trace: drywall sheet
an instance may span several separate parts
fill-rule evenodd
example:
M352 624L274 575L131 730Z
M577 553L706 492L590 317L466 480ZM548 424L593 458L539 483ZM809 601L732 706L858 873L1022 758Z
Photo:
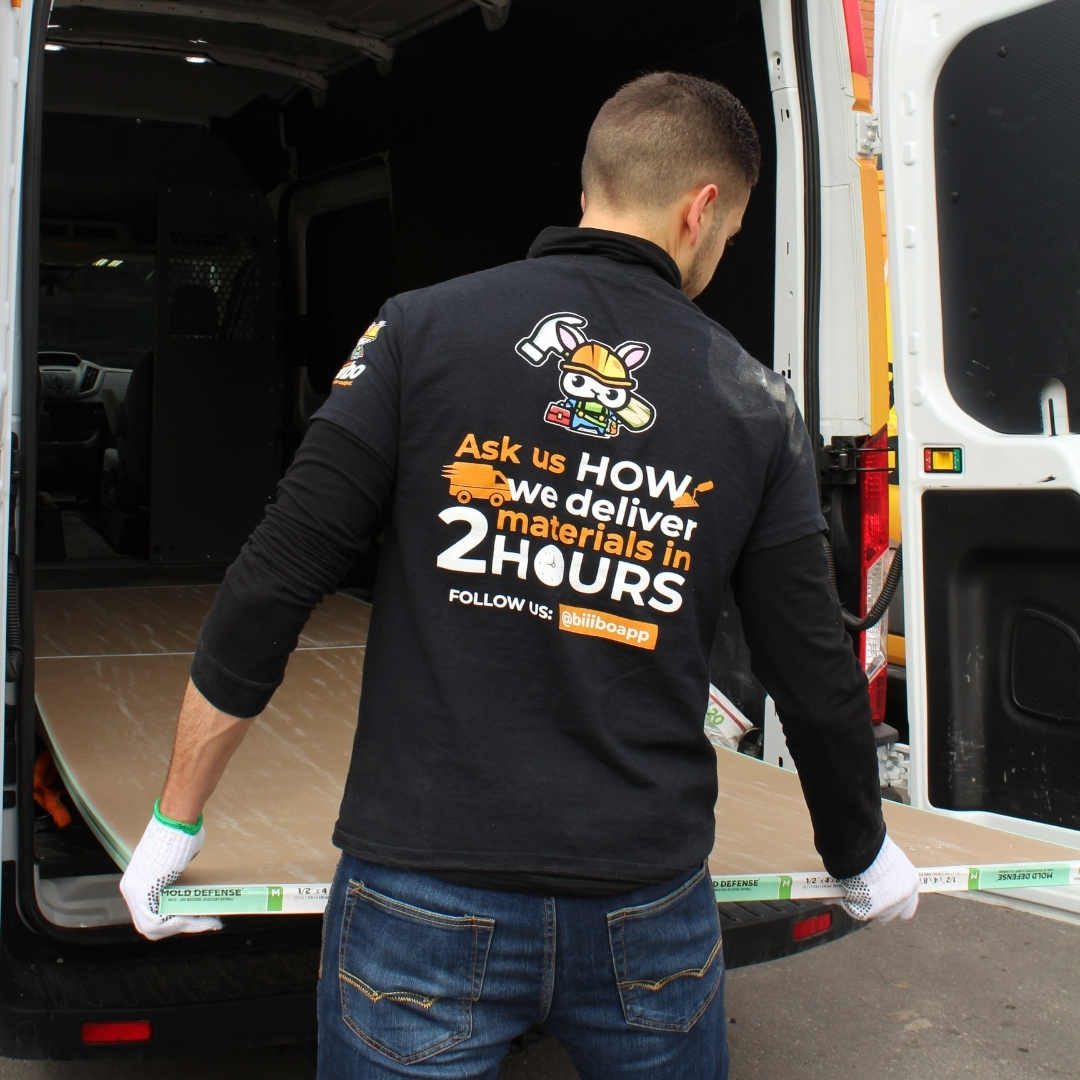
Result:
M826 872L813 844L813 831L797 775L731 751L717 749L719 795L716 807L716 842L708 861L717 897L724 900L829 897L843 892ZM890 836L922 872L925 891L964 891L1042 885L1080 884L1080 851L987 827L952 817L886 801L882 806Z
M290 661L283 684L233 760L206 810L208 844L179 882L162 896L163 913L321 913L339 853L329 843L351 754L370 608L345 596L333 596L313 614ZM217 590L196 586L42 593L36 597L37 685L39 708L62 775L84 815L122 866L140 837L166 774L177 715L199 629ZM796 775L727 750L717 749L719 796L716 806L716 843L708 863L720 901L839 896L842 889L825 871L812 843L812 828ZM921 870L925 892L1080 883L1080 851L1017 836L946 816L886 802L884 810L890 834Z
M719 795L715 810L716 843L708 861L716 897L721 901L818 898L841 897L843 889L825 870L813 845L812 828L797 775L727 750L717 749ZM922 891L937 892L1070 884L1080 885L1080 851L1015 835L951 817L886 802L884 810L890 834L921 871ZM161 909L166 912L215 914L320 910L326 899L327 878L302 886L280 879L274 885L255 878L233 890L197 887L194 878L187 874L176 886L165 891Z
M78 806L117 862L124 865L142 833L166 774L178 712L200 626L217 589L199 586L38 593L36 599L36 685L39 710L60 771ZM330 842L348 766L357 714L370 607L340 594L329 598L313 613L290 660L283 683L237 753L205 811L209 841L182 880L192 886L255 882L309 883L330 881L339 854Z

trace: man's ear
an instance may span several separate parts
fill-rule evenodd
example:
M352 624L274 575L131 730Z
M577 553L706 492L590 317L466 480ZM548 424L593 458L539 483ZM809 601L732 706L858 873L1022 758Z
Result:
M715 213L718 208L714 205L718 196L718 188L716 184L710 183L701 188L691 202L687 210L685 220L689 233L689 239L692 246L696 246L704 232L703 217L710 206Z
M586 210L586 197L584 191L581 191L580 202L582 213L584 214Z

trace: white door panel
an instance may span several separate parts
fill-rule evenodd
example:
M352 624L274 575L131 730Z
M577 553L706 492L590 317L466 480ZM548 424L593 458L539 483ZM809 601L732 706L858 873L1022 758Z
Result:
M790 6L789 0L762 0L761 7L771 82L777 158L774 335L773 368L788 377L798 401L803 401L804 239L803 137Z
M783 87L772 94L777 140L777 185L775 273L774 340L773 368L785 375L791 383L797 400L803 400L803 367L802 363L804 311L803 275L804 271L804 214L802 172L802 126L797 90Z
M808 10L819 133L821 198L821 241L820 372L820 430L826 444L834 437L871 435L870 366L866 261L859 166L856 157L855 97L848 51L843 0L808 3Z
M870 433L869 344L867 322L867 280L853 106L855 101L842 0L807 4L820 161L822 275L819 342L819 427L827 442L833 435L865 435ZM776 289L773 367L787 376L801 405L805 400L804 358L805 308L805 225L803 133L790 0L762 0L761 4L772 87L777 148Z
M829 187L854 183L856 178L852 165L854 144L849 127L855 97L852 85L850 59L848 54L843 0L817 0L808 4L809 27L813 60L815 90L821 139L821 186Z
M943 306L942 249L939 245L939 198L956 203L961 193L939 191L936 163L935 97L947 60L976 29L1048 5L1024 0L886 0L878 42L878 80L885 166L896 407L899 426L899 465L902 484L908 707L912 753L911 792L914 805L932 807L931 748L931 695L927 683L941 656L929 649L927 637L944 632L940 626L927 624L928 605L937 599L927 592L928 493L1080 492L1080 436L1074 434L1008 433L1005 424L994 427L958 403L956 373L950 390ZM986 655L957 656L950 673L961 696L996 662L1002 677L985 691L1011 697L1007 705L1026 723L1016 688L1019 621L1009 637L986 633ZM973 810L962 813L983 823L1076 846L1080 843L1080 830L1018 814ZM962 638L965 613L976 619L980 596L976 569L957 578L954 614ZM957 473L926 471L926 452L934 447L961 449L963 469ZM949 765L959 776L984 749L957 734ZM1035 756L1043 739L1063 737L1068 729L1052 720L1030 720L1030 750ZM1009 544L997 551L991 529L965 565L973 568L979 559L999 559L1008 577ZM1002 28L1001 63L1016 62L1006 47L1007 28ZM979 183L996 184L1000 178L986 174ZM1049 890L1040 892L1045 901L1059 902ZM972 321L987 314L971 306ZM1076 170L1076 161L1062 161L1062 168ZM997 391L987 388L985 398L991 402ZM1000 228L996 222L986 221L986 230ZM1003 680L1011 669L1012 689ZM1031 199L1040 198L1035 182ZM1012 654L1002 650L1012 640Z
M827 446L833 437L870 434L869 373L869 333L867 313L867 284L860 187L854 183L822 188L821 197L822 231L823 241L821 295L822 318L820 336L821 433Z

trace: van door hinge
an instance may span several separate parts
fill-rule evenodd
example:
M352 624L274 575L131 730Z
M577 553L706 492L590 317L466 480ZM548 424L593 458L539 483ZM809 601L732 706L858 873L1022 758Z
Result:
M876 113L854 113L856 120L856 157L871 158L877 156L882 150L879 117Z
M821 457L821 470L823 483L831 486L854 485L857 481L857 461L858 451L853 437L833 437L830 445L822 448Z

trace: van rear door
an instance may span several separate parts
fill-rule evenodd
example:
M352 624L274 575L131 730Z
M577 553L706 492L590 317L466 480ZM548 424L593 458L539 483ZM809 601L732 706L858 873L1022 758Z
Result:
M0 201L0 512L4 523L12 522L12 501L17 498L13 453L20 430L17 402L20 398L19 378L22 331L17 315L17 296L20 288L21 250L27 239L19 230L20 215L24 213L22 175L28 82L35 78L40 91L40 64L31 71L30 54L33 24L39 24L34 39L39 50L43 45L49 10L29 1L24 8L18 0L0 6L0 189L4 193ZM17 679L22 644L17 611L7 611L9 601L16 600L17 565L9 560L9 528L0 528L0 565L9 568L9 588L0 591L0 617L7 629L3 646L7 684ZM7 793L8 778L14 778L14 709L6 708L5 738L0 744L0 772L5 778L3 827L0 831L0 861L15 859L16 813ZM35 191L32 208L33 232L31 236L32 266L31 288L37 289L38 214Z
M887 0L879 40L879 99L882 118L904 538L907 671L914 805L954 812L1007 830L1076 846L1080 841L1080 370L1080 94L1075 75L1080 38L1080 6L1071 0L934 0ZM1059 889L1032 890L1029 898L1080 911L1080 898Z

